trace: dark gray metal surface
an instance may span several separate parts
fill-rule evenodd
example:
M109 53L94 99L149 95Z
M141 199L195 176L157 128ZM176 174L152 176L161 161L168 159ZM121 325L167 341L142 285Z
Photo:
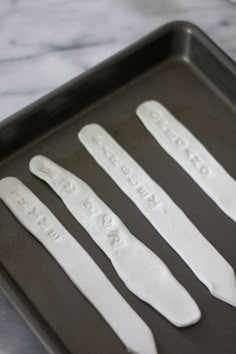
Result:
M150 327L154 333L160 354L223 354L235 354L236 342L236 309L211 296L207 290L196 278L190 270L104 172L97 165L78 141L77 133L87 122L98 122L115 138L166 191L208 239L236 269L236 227L199 188L191 179L158 145L135 116L135 109L141 102L150 99L159 100L184 124L192 131L234 178L236 178L235 152L236 148L236 71L235 64L228 58L200 31L192 25L184 23L174 23L161 29L108 61L12 117L0 126L0 178L10 175L18 177L44 202L94 259L119 291ZM187 288L202 310L203 318L197 325L180 331L130 293L118 277L106 257L69 213L53 192L31 174L28 169L29 159L36 154L44 154L86 181L123 220L131 232L163 259L180 282ZM0 284L14 301L16 306L28 320L53 353L90 354L125 354L126 350L106 323L76 288L58 265L39 243L18 223L6 207L0 204L1 231L0 248L1 273L8 272L5 282L0 279Z
M0 290L0 354L47 354L46 350L42 346L42 345L25 322L2 292Z

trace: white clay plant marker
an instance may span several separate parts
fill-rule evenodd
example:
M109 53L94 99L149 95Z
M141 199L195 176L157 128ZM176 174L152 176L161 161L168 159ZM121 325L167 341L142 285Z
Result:
M51 254L75 285L100 313L124 344L129 352L140 354L155 354L157 353L152 333L148 327L113 286L105 275L88 254L56 218L48 208L23 184L18 179L11 177L7 177L0 181L0 198L12 212L19 221L47 250Z
M222 211L236 222L236 182L205 148L166 108L156 101L149 101L140 105L137 109L137 114L140 119L146 128L165 151L183 168L202 189L222 210Z
M96 161L108 174L117 184L120 188L134 203L160 234L169 244L182 258L195 274L208 288L213 295L222 300L236 307L236 280L233 268L227 262L217 251L202 235L186 216L183 212L171 199L165 192L118 144L103 128L96 124L91 124L84 127L79 133L79 139Z
M200 319L201 315L199 310L195 302L182 285L177 281L163 262L148 248L136 238L132 235L122 222L94 192L86 183L68 171L43 156L35 156L30 163L30 168L31 172L49 184L62 200L67 208L109 258L118 274L130 290L140 298L152 306L176 326L182 327L194 324Z

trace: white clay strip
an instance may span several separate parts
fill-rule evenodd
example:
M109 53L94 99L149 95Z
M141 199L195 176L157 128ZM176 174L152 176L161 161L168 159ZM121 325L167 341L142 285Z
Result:
M182 211L170 198L165 192L118 144L103 128L96 124L91 124L84 127L79 134L79 139L101 167L102 167L117 184L125 194L129 197L161 235L173 248L182 258L195 274L209 289L213 295L230 304L236 307L236 280L234 272L232 268L227 262L205 238L201 234L198 230L185 215Z
M195 302L180 283L175 279L169 270L161 260L149 249L131 234L122 222L94 192L86 183L74 175L43 156L35 156L30 163L30 168L31 172L49 184L52 188L61 198L67 208L109 258L120 277L131 291L144 301L151 305L164 316L175 325L179 327L187 326L197 322L200 318L201 314Z
M183 168L202 189L222 210L226 214L236 222L236 182L224 169L195 137L163 106L159 103L155 101L149 101L140 105L137 110L137 115L147 129L166 152Z
M43 203L23 184L17 178L7 177L0 181L0 197L20 222L47 250L51 254L75 285L96 308L111 327L130 352L140 354L157 354L152 333L148 327L116 290L105 275L88 254L63 226ZM71 187L65 185L66 189Z

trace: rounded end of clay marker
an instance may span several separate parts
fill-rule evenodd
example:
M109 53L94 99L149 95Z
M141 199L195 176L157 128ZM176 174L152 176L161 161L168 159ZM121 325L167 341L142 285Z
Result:
M4 198L4 195L6 195L6 193L14 187L14 188L21 184L20 180L15 177L8 176L10 177L4 177L4 178L0 180L0 198Z
M10 176L6 177L5 177L2 179L0 181L1 189L2 187L2 186L6 185L10 185L11 183L11 185L19 183L21 181L18 178Z
M32 158L31 159L29 163L29 167L30 171L34 174L38 172L36 171L41 167L42 167L43 162L48 159L42 155L37 155Z
M145 121L145 119L149 119L150 115L151 116L154 118L158 118L158 117L163 115L164 114L169 114L169 112L166 107L163 106L160 102L153 100L149 100L139 105L136 111L137 114L141 120L141 121Z
M167 319L174 325L179 328L182 328L194 325L201 319L201 312L196 302L184 287L174 279L169 285L169 297L165 298L166 302L165 304L166 306L164 314Z
M195 312L192 312L191 316L190 316L184 321L180 323L176 323L175 326L179 328L183 328L191 326L199 322L201 318L202 317L201 312L197 305L196 304Z
M78 137L81 142L83 142L85 137L86 140L87 134L88 133L92 132L91 131L96 134L97 133L102 132L100 131L104 129L98 124L96 123L92 123L85 125L78 133Z
M157 102L154 100L150 100L146 101L142 103L139 105L138 106L136 110L137 115L138 114L144 112L142 111L146 111L146 108L150 105L155 105Z

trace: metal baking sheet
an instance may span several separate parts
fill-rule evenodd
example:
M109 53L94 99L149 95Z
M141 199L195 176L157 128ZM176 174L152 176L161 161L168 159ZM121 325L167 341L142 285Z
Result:
M0 177L15 176L22 180L52 211L94 259L123 296L152 329L160 354L223 354L236 354L236 309L214 298L178 256L159 235L138 210L88 154L77 139L77 132L88 122L97 122L107 129L118 141L167 192L208 239L236 269L236 226L168 155L158 145L136 117L135 109L141 102L151 99L159 100L195 134L232 176L236 178L235 154L236 150L236 66L209 38L193 25L185 22L175 22L165 26L103 63L12 116L0 124ZM0 204L1 233L0 240L0 285L9 298L31 326L50 353L91 354L125 354L126 350L113 332L97 312L74 286L59 266L47 252L16 220L4 205ZM113 269L109 261L84 230L73 218L56 195L44 184L30 174L28 166L30 158L36 154L43 154L54 160L86 181L122 219L134 235L141 240L164 260L177 278L188 290L201 308L203 316L198 324L186 329L177 329L160 315L128 291Z

